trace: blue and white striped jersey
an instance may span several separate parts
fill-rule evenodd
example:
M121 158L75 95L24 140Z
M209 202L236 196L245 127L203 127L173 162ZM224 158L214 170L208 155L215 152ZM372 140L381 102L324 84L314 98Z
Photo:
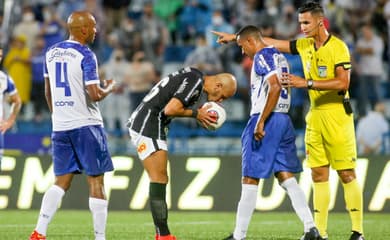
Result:
M272 47L266 47L261 50L255 54L253 61L251 73L251 110L250 115L257 114L261 114L263 111L268 97L269 91L269 85L268 78L273 75L277 73L278 79L280 79L282 72L289 72L289 68L288 63L284 55L279 52L276 48ZM280 96L276 106L273 111L287 113L289 110L291 98L290 93L288 88L282 88Z
M0 98L0 119L3 119L4 109L3 104L2 104L4 100L4 94L6 93L9 95L13 95L17 93L17 90L14 83L12 78L8 75L1 71L0 72L0 93L1 91Z
M97 103L90 99L86 90L86 85L96 84L100 84L97 68L97 60L95 54L86 46L75 41L67 40L58 43L49 48L45 56L45 69L44 76L49 78L52 98L52 117L53 131L60 131L69 130L89 125L103 125L103 120Z

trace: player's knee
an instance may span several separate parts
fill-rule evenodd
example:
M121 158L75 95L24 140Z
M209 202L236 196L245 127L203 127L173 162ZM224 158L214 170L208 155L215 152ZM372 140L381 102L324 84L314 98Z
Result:
M356 179L355 171L352 169L348 169L346 170L339 170L337 171L340 178L343 183L348 183L354 180L355 179Z
M56 185L61 188L66 192L70 187L71 185L71 181L58 180L58 178L55 182L55 186Z
M242 179L242 183L245 184L258 185L259 183L259 179L248 177L243 177Z
M311 168L312 171L311 172L313 182L324 182L328 181L329 177L329 166L322 166L324 167L319 167Z
M159 171L149 172L149 177L151 182L166 183L168 183L168 177L167 172L166 170L163 170Z

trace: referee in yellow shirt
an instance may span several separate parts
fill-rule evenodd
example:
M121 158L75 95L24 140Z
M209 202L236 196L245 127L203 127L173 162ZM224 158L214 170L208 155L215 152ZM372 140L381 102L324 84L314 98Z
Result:
M330 201L329 172L329 166L336 170L343 184L345 201L349 212L352 224L352 233L349 240L364 240L363 233L363 204L362 189L357 182L355 170L356 164L356 146L354 125L348 90L350 82L351 61L349 51L345 43L338 38L328 33L324 25L324 10L318 2L307 2L298 9L298 19L302 33L307 37L290 41L265 38L266 42L282 52L300 55L304 69L305 79L291 74L284 74L282 81L285 86L308 89L311 106L306 118L306 127L305 138L307 162L312 171L312 177L314 184L314 195L313 199L315 222L323 239L328 239L327 229L328 209ZM218 43L236 42L235 35L216 31L212 32L219 36Z

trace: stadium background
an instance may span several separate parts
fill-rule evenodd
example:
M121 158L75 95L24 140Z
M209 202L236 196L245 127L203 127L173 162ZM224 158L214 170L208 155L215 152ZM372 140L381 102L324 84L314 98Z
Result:
M17 26L23 22L23 16L26 11L32 11L41 31L49 12L56 22L57 28L52 27L53 32L41 32L37 35L51 42L54 33L60 39L66 39L66 34L62 24L70 11L77 9L89 9L96 15L98 23L98 33L96 41L91 47L96 53L102 66L109 62L116 50L121 49L126 57L127 64L131 64L134 55L139 50L144 52L146 61L152 62L155 74L154 81L167 73L184 65L188 56L199 47L199 37L207 34L208 27L217 26L213 16L218 10L234 32L241 26L247 24L257 24L265 33L271 28L270 36L278 36L277 27L279 19L286 17L291 10L288 6L297 6L303 1L279 1L275 0L259 1L210 0L186 1L159 0L107 1L90 0L82 1L69 0L65 1L43 0L39 1L3 0L0 4L2 14L0 40L5 48L4 57L17 37ZM240 92L232 99L223 104L228 112L228 120L222 128L212 133L200 128L193 120L176 120L172 123L169 135L169 143L171 166L170 208L177 210L197 210L234 211L240 190L240 134L245 124L249 107L247 98L248 82L246 71L251 62L241 56L238 49L233 46L225 47L215 46L208 42L210 48L221 61L222 69L234 73L239 81ZM50 139L51 123L45 104L32 98L25 102L23 111L14 128L5 135L5 154L0 175L0 209L38 209L43 193L52 182L50 154ZM145 210L146 178L136 157L134 148L129 144L124 122L118 117L113 124L106 124L109 135L110 148L115 160L117 170L106 178L110 187L110 208L119 210L128 209ZM355 41L359 34L358 30L359 20L370 19L387 47L387 28L383 13L383 6L386 1L362 1L323 1L328 12L333 15L329 19L330 31L338 32L349 43L352 51ZM365 189L365 210L375 212L390 212L390 172L388 139L390 135L385 133L380 155L360 156L358 172ZM289 204L278 186L272 179L263 183L258 209L264 211L282 211L289 210ZM304 157L303 133L304 129L303 117L308 105L304 92L296 96L291 110L297 131L297 144L300 157ZM140 47L131 44L118 37L132 20L140 36L149 37L145 32L156 27L157 42L143 41ZM84 194L84 184L75 184L73 191L77 192L64 199L63 207L71 209L78 208L87 209L86 203L80 204L78 198ZM170 5L176 2L176 26L172 27L166 18L160 18L157 14L164 5ZM344 211L342 193L335 176L333 176L334 195L334 211ZM385 70L381 83L383 100L390 110L387 73ZM147 5L153 9L154 24L144 25L143 18ZM307 171L299 177L310 201L310 181ZM351 88L355 113L358 105L357 82L353 78ZM122 17L116 25L107 26L112 11ZM292 56L288 56L293 70L300 73L300 62ZM103 106L102 113L105 119L113 113ZM384 69L388 69L388 58L385 51L383 55ZM129 117L131 107L124 109L117 108ZM123 102L129 100L127 92L119 97ZM297 27L291 38L300 35ZM193 62L194 66L203 67L200 63ZM38 113L37 104L43 106ZM288 27L294 19L283 26ZM26 82L21 88L32 83ZM362 116L356 115L356 121ZM389 118L390 111L386 111Z

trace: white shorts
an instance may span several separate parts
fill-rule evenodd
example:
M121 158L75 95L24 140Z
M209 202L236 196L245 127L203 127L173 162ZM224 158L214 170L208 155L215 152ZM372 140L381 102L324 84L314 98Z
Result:
M143 160L149 156L153 153L159 150L163 150L167 151L167 141L154 139L149 137L144 136L130 129L129 130L130 138L133 145L136 147L138 155L141 160Z

